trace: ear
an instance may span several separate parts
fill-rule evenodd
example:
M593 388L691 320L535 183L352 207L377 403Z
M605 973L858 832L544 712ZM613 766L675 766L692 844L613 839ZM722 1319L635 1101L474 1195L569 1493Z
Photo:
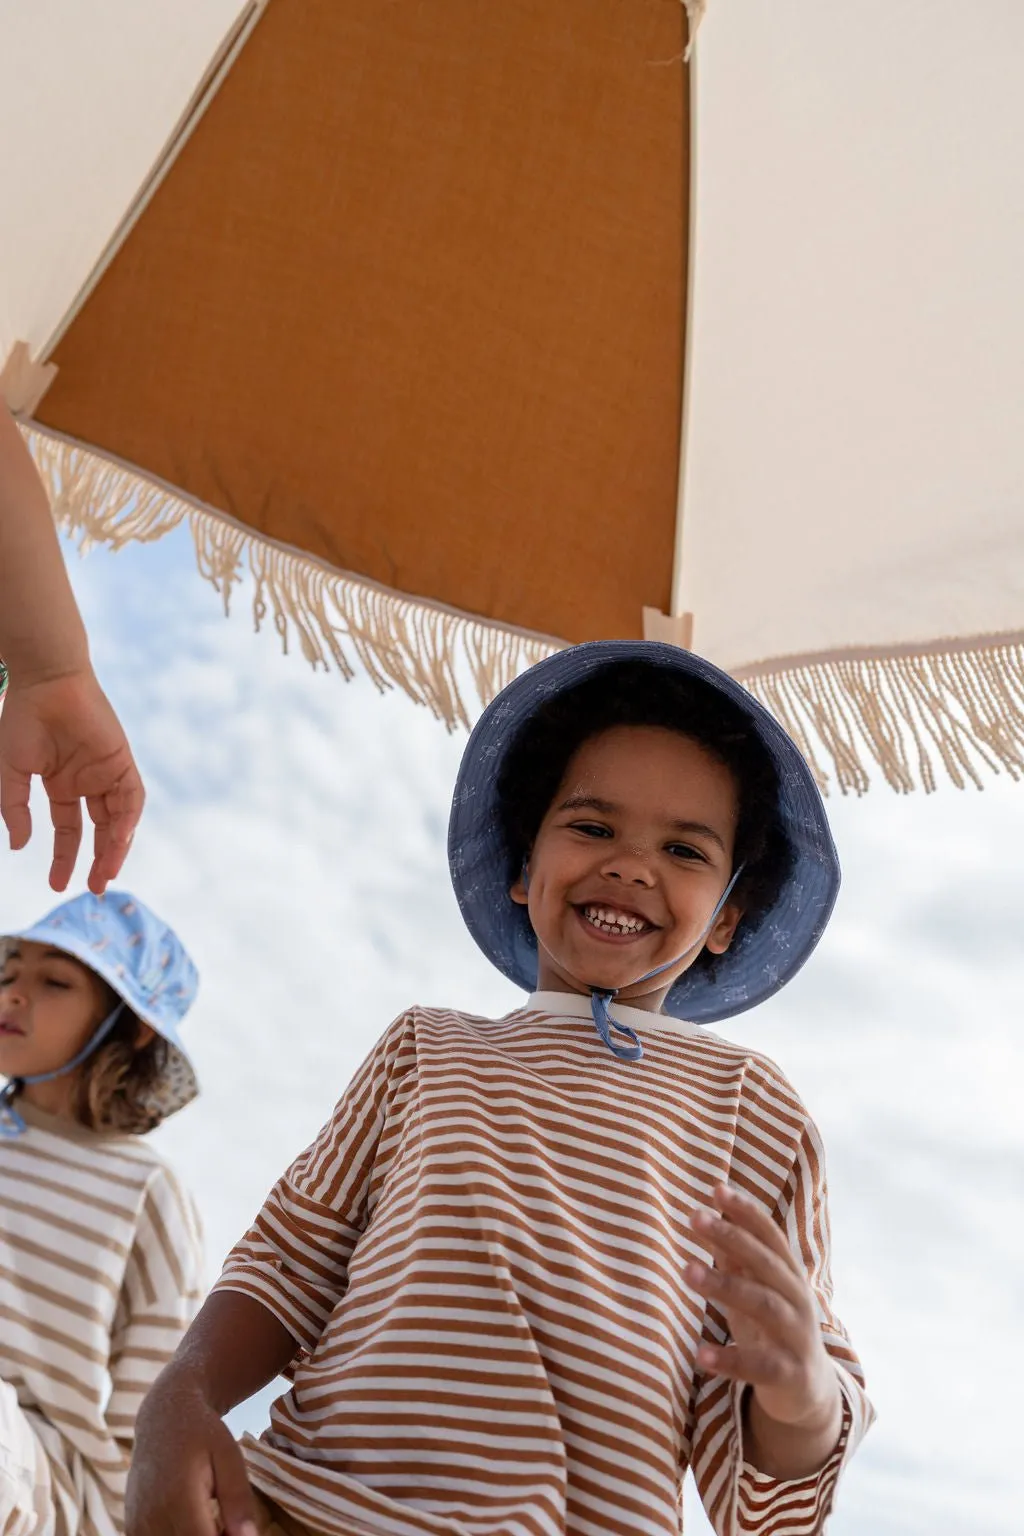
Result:
M509 893L513 902L518 905L528 906L529 869L528 860L524 860L520 874L511 887Z
M744 914L744 909L738 904L729 902L723 908L705 942L705 946L711 953L721 954L727 951L735 935L736 930Z
M142 1050L156 1038L156 1031L152 1026L139 1020L133 1048L137 1051Z

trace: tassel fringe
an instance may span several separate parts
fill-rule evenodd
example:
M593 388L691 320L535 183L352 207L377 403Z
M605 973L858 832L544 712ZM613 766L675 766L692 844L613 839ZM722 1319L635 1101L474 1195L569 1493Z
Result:
M450 729L470 726L472 716L522 670L561 647L556 639L498 625L429 601L408 597L264 538L217 510L190 502L170 487L47 430L23 425L22 429L51 498L56 522L85 549L94 543L118 548L131 541L152 542L188 521L201 573L220 593L226 610L247 566L254 583L253 615L256 629L272 621L286 652L294 633L307 663L353 677L358 665L382 692L396 687L428 709ZM789 658L735 670L734 674L795 739L823 791L863 794L877 773L897 792L934 791L941 771L959 789L970 783L982 788L985 774L1006 771L1013 779L1024 778L1024 638L1024 633L891 649L884 656L855 651Z
M906 794L918 787L934 791L940 768L956 787L983 786L985 773L1007 772L1014 780L1024 777L1024 634L979 637L918 648L902 648L880 657L861 653L830 653L818 658L788 658L757 668L740 669L734 674L795 739L825 793L832 779L822 759L828 760L841 793L867 791L873 764L892 788Z
M286 653L295 634L305 660L317 669L335 667L347 681L360 666L382 692L396 687L427 708L450 729L470 726L472 715L521 671L561 647L559 640L494 624L448 607L399 594L364 578L339 571L302 552L265 539L219 511L188 501L169 486L146 478L131 466L111 461L58 434L22 424L22 431L48 492L57 526L77 540L83 552L95 544L117 549L132 541L153 543L186 521L191 529L200 573L220 592L226 614L247 565L254 584L253 614L256 630L272 621ZM476 697L471 703L464 695L471 688Z

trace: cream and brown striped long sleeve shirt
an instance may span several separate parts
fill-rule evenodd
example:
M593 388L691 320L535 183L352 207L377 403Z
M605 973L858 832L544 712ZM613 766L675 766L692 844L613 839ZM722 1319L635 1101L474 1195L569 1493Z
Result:
M665 1536L680 1531L682 1475L691 1466L718 1536L806 1536L823 1531L840 1468L870 1421L859 1365L831 1308L824 1176L819 1138L798 1098L772 1062L689 1025L623 1007L612 1010L641 1033L646 1055L636 1065L616 1061L595 1035L586 998L539 993L520 1011L498 1021L417 1008L397 1020L360 1070L324 1131L274 1188L254 1226L230 1256L219 1286L257 1298L298 1340L292 1390L275 1405L269 1432L244 1444L252 1481L287 1510L331 1536ZM702 1338L723 1339L722 1321L680 1278L687 1257L709 1257L689 1232L688 1217L724 1178L754 1194L786 1230L817 1292L823 1333L842 1387L846 1412L842 1442L822 1473L799 1482L779 1483L744 1465L739 1390L699 1374L693 1361Z
M140 1138L94 1134L18 1104L29 1128L21 1138L0 1142L0 1378L11 1384L47 1454L55 1495L52 1525L38 1536L115 1536L123 1527L123 1496L137 1410L146 1391L174 1350L200 1299L202 1258L199 1228L194 1209L171 1170Z

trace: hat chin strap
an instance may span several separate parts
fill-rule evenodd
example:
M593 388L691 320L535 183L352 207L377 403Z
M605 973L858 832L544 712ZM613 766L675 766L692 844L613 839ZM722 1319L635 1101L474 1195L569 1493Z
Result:
M24 1134L27 1128L26 1123L13 1102L24 1087L53 1081L75 1070L89 1059L110 1034L125 1007L122 999L99 1026L86 1045L63 1066L45 1073L32 1074L11 1079L0 1094L0 1138L14 1138Z
M591 1008L594 1024L600 1038L615 1057L625 1061L640 1061L645 1054L638 1034L631 1028L610 1018L610 1005L621 989L591 987ZM734 872L705 927L697 939L681 956L658 967L638 979L637 984L651 979L683 962L700 949L714 926L745 867L742 862ZM630 1042L624 1045L612 1038L612 1030Z

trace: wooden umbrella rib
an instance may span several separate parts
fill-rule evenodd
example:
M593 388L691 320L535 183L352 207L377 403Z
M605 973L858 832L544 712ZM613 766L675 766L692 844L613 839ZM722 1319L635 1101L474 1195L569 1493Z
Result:
M704 8L702 0L695 13L687 8L690 35L687 52L689 73L688 174L686 257L686 289L684 311L682 398L679 444L679 465L673 559L670 618L677 619L684 615L682 568L688 451L692 413L691 400L695 328L694 323L697 249L696 236L696 211L698 192L698 158L697 77L696 58L692 55L694 31ZM689 622L687 646L692 642L693 615L685 615Z

